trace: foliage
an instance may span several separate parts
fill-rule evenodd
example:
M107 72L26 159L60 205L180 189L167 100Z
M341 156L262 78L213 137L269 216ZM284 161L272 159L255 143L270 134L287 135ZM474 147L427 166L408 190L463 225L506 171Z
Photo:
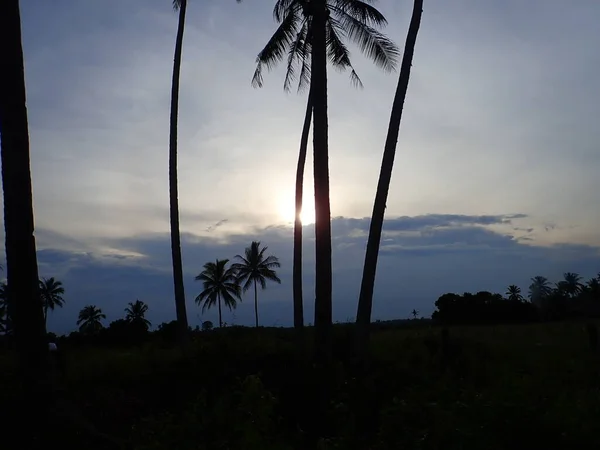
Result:
M126 316L126 320L131 323L142 327L146 330L151 326L151 322L145 318L145 314L146 314L149 308L147 304L137 299L134 303L129 303L127 308L125 308Z
M57 280L53 277L48 278L41 278L39 282L39 290L43 308L44 308L44 319L47 320L47 316L48 310L53 311L57 307L63 308L64 304L64 298L62 297L65 292L64 286L61 281Z
M78 316L77 325L79 325L79 331L83 333L90 334L97 332L103 328L101 320L106 319L106 315L102 313L102 310L94 305L87 305L80 311Z
M204 265L204 269L199 275L195 277L195 281L202 281L203 285L203 291L196 297L195 302L199 305L203 303L202 308L202 312L216 305L219 307L219 320L220 326L223 326L221 311L221 299L225 304L225 306L231 310L236 308L237 304L236 298L241 300L241 289L238 280L236 270L231 267L227 267L229 259L217 260L214 262L209 262Z

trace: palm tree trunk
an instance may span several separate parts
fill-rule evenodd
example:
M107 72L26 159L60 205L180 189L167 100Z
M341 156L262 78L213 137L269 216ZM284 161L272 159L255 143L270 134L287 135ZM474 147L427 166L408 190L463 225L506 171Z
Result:
M321 363L326 363L330 360L331 352L332 306L332 265L331 261L332 253L329 184L328 141L326 42L326 25L327 13L325 0L320 0L315 6L312 25L313 41L311 69L311 91L314 119L313 144L314 160L315 229L315 333L315 359Z
M220 294L218 294L218 304L219 322L219 326L221 329L223 325L222 318L221 299L221 298Z
M21 38L19 0L3 0L0 4L0 71L2 78L0 85L0 123L2 176L4 199L5 244L7 264L7 290L14 328L14 333L19 359L19 367L24 389L24 397L20 403L28 417L28 427L34 430L44 427L45 410L50 400L48 385L48 348L46 343L42 303L39 296L38 273L34 232L33 197L31 177L23 52ZM22 444L27 447L26 439Z
M44 307L44 325L47 330L47 317L48 307L46 304Z
M254 297L255 317L255 324L258 329L259 324L258 313L257 290L257 287L256 280L254 280Z
M176 312L180 345L186 345L188 338L188 325L185 300L180 236L178 192L177 157L177 137L178 115L179 86L185 18L187 5L187 0L182 0L179 11L179 17L174 60L172 81L170 127L169 160L169 177L170 211L171 242Z
M370 227L358 305L356 325L357 335L357 352L360 358L364 359L368 351L369 339L369 327L371 318L373 294L380 242L388 193L389 189L404 103L408 86L412 61L418 32L421 20L423 0L415 0L412 16L407 36L400 74L391 114L375 199Z
M312 117L312 113L311 96L309 92L300 146L296 177L295 192L295 210L293 264L293 296L294 318L294 328L299 329L304 327L303 316L303 300L302 277L302 257L303 225L301 220L301 216L303 201L303 182L307 151L308 142Z

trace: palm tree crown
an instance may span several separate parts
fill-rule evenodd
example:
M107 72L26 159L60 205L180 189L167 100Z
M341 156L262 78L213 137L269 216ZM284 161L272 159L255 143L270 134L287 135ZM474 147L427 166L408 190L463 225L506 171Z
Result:
M376 29L387 26L386 18L371 4L375 0L325 0L329 13L326 23L326 38L327 56L334 68L343 71L349 69L351 81L357 86L362 87L362 83L350 61L350 53L345 43L349 40L357 44L361 51L378 66L387 71L394 70L399 51L395 44ZM264 67L270 70L287 56L284 90L288 91L297 79L299 92L310 85L312 38L312 14L310 0L278 0L274 8L273 15L276 22L280 24L276 31L258 55L256 61L257 65L252 81L253 86L262 88Z
M102 310L94 305L86 305L79 313L77 323L80 327L80 332L93 332L97 331L103 327L101 320L106 319L106 315L102 313Z
M578 295L582 290L584 286L582 282L582 278L579 274L575 273L568 272L563 274L564 281L560 284L564 292L570 297L574 297Z
M508 300L515 301L523 301L524 299L523 295L521 293L521 288L515 285L509 285L507 291L505 295L508 297Z
M145 318L145 314L146 314L149 308L145 302L137 300L133 303L128 303L129 307L125 308L126 316L126 320L132 323L138 323L143 324L147 328L151 326L151 322Z
M550 287L549 282L547 278L542 276L537 276L531 279L531 283L529 287L529 297L532 302L538 304L552 292L552 288Z
M65 292L62 282L57 280L53 277L48 278L42 278L39 282L40 298L41 296L42 303L44 310L44 319L46 322L47 318L48 310L54 311L55 307L62 307L64 304L64 300L62 296Z
M237 299L241 299L241 289L234 269L226 266L230 260L226 259L220 260L218 259L214 262L208 262L203 266L203 270L194 280L203 282L203 291L194 300L199 306L202 302L202 312L216 305L219 307L219 323L222 327L221 299L230 310L237 308Z
M245 292L253 285L255 289L255 310L256 326L258 326L257 286L260 283L261 289L265 289L267 280L282 284L274 269L281 267L278 258L274 256L269 256L265 257L265 252L269 247L260 248L261 243L257 241L253 241L250 246L246 248L244 256L236 255L236 259L241 262L233 264L232 268L236 273L239 283L243 283L243 291Z

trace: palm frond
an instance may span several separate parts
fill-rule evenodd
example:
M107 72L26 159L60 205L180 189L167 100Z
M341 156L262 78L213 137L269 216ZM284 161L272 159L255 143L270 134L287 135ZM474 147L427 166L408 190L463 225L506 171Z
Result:
M329 7L333 14L336 15L346 14L351 16L368 26L382 28L386 26L388 22L381 12L380 12L368 2L357 0L335 0L329 3Z
M288 14L290 10L294 10L298 11L300 7L298 0L278 0L274 6L273 15L274 20L278 23L281 23Z

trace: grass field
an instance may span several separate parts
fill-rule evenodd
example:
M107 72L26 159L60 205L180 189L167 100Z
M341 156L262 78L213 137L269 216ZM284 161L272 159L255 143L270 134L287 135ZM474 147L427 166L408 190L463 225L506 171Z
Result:
M98 348L69 349L64 394L95 427L124 443L124 448L139 449L431 449L600 448L600 436L596 431L600 420L600 355L591 352L583 323L559 323L551 324L450 328L450 342L444 351L438 327L376 331L372 341L373 360L367 374L360 376L351 363L351 326L336 327L335 365L325 373L313 368L297 351L292 330L274 329L235 329L196 334L189 355L155 341L136 348L115 350ZM5 355L2 361L2 404L11 404L12 359Z

